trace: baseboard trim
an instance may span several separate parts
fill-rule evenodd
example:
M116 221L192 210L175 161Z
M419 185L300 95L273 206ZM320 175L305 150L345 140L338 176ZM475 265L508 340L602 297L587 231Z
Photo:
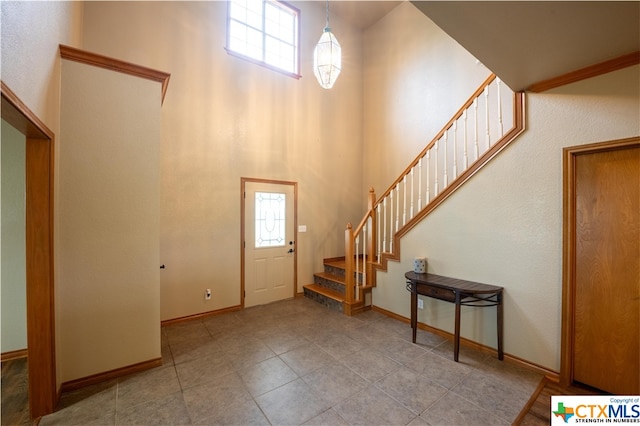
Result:
M0 362L10 361L13 360L17 359L26 358L28 357L28 349L19 349L21 350L8 351L0 354Z
M520 366L543 375L549 382L559 383L560 377L560 373L546 367L539 365L527 360L513 355L509 355L505 354L505 358L508 357L509 361Z
M81 388L117 378L131 374L158 367L162 365L162 357L150 360L104 372L62 383L60 390L61 393L76 390Z
M559 373L519 357L504 352L504 360L519 366L543 375L549 380L557 383L559 380ZM478 350L484 353L490 354L496 357L498 356L497 349L492 348L465 338L461 336L460 341L461 345ZM428 325L418 321L418 328L422 330L427 331L447 339L453 341L454 337L453 333L448 332ZM397 314L377 306L371 306L373 310L400 321L410 324L410 319Z
M190 321L223 314L238 311L243 309L242 304L234 306L217 310L205 312L197 314L165 320L161 321L161 326L165 326Z

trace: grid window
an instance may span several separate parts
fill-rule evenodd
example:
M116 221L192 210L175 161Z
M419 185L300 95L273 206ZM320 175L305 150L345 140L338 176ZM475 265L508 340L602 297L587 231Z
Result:
M285 3L273 0L229 0L227 47L229 52L297 77L299 76L298 33L299 11Z

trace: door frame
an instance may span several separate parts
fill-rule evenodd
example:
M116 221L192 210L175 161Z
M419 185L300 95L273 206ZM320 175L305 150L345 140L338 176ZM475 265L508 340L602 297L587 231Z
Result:
M576 283L576 249L575 238L576 216L576 183L575 174L577 157L582 155L629 148L640 146L640 137L628 138L563 148L563 259L562 288L562 311L560 385L570 386L574 380L573 374L574 364L574 339L575 327L574 316L576 307L574 298Z
M245 234L245 201L246 183L250 182L255 183L259 183L285 185L292 185L294 194L294 219L294 239L296 242L296 247L294 251L293 266L293 292L292 297L295 297L297 293L297 257L298 253L297 246L297 234L298 227L297 212L298 190L298 182L241 177L241 189L240 193L241 203L241 231L240 240L241 262L240 266L241 270L241 285L240 292L241 308L245 307L245 246L244 242L246 241Z
M34 419L53 412L57 401L55 347L54 260L53 252L54 160L54 134L9 88L5 83L1 81L1 117L26 137L26 271L27 315L27 348L29 368L28 384L30 415Z

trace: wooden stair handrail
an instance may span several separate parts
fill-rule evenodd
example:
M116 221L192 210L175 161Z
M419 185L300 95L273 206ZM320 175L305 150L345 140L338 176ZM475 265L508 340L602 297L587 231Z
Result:
M435 144L453 124L456 121L463 115L464 111L468 109L473 103L474 101L496 78L496 74L491 74L452 117L426 146L400 175L378 199L375 204L375 206L383 200L404 178L418 163Z
M353 303L355 283L353 278L354 266L354 256L360 255L354 252L355 240L362 232L367 223L371 223L371 229L368 233L366 253L372 259L364 259L367 273L367 278L372 280L375 287L375 270L387 270L387 263L389 259L400 260L400 238L418 224L421 220L438 206L525 130L525 92L517 92L513 94L513 127L505 133L461 173L449 183L431 200L425 200L425 205L420 207L419 211L391 235L391 251L379 253L379 257L375 256L378 237L377 208L406 178L434 146L437 142L443 138L446 134L474 103L497 77L492 73L469 98L446 124L377 200L373 187L369 191L368 208L363 218L355 229L349 224L345 232L345 254L347 286L346 303ZM369 287L371 283L367 282L364 286Z

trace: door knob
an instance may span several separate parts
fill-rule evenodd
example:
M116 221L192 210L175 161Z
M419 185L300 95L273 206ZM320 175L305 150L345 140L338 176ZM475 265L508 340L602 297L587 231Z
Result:
M292 247L292 249L289 249L287 253L293 253L295 251Z

